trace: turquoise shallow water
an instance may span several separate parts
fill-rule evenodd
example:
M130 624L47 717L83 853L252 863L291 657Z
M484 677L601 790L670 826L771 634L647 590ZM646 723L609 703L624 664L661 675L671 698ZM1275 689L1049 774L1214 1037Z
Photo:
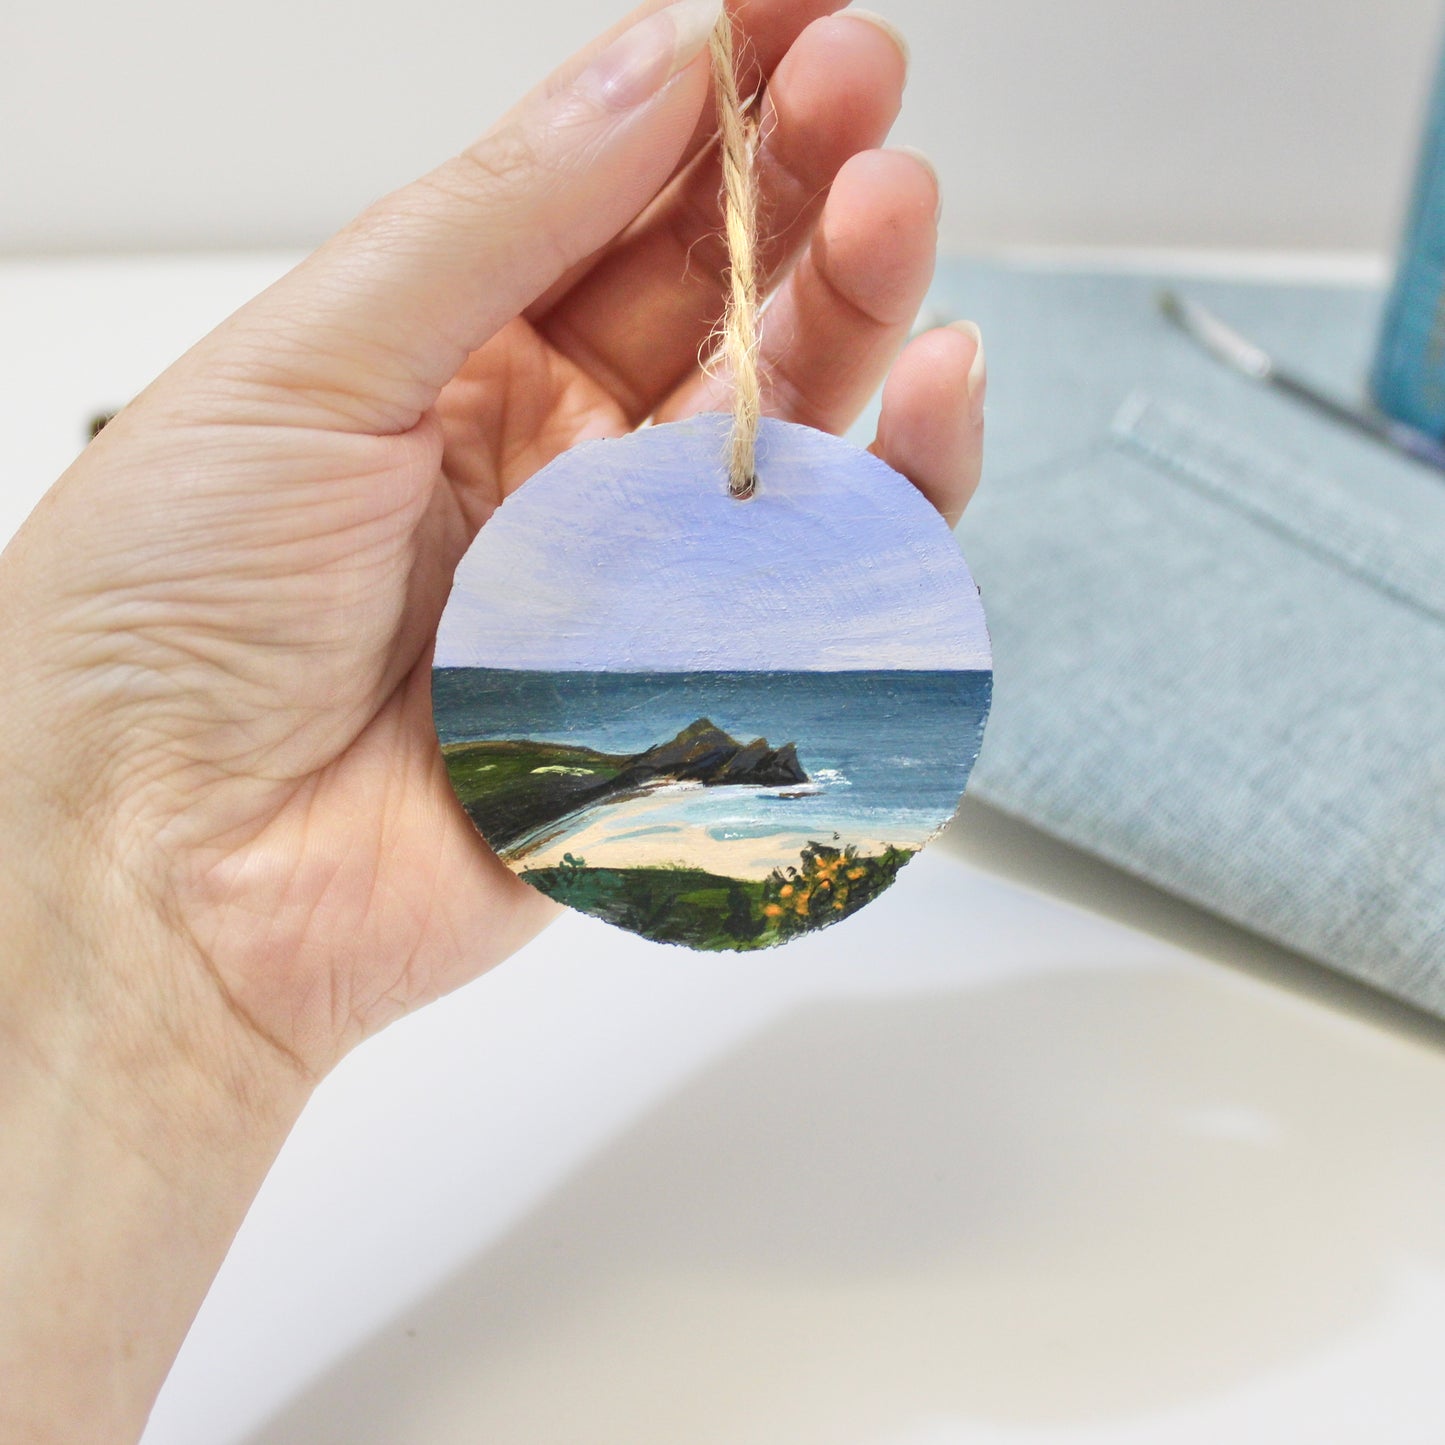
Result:
M939 829L955 812L980 746L991 697L992 673L973 671L666 673L533 672L451 668L433 674L437 731L442 743L521 738L569 743L629 755L669 739L702 716L742 741L764 736L773 747L792 742L813 785L803 796L787 796L791 791L692 787L650 799L642 825L649 837L701 829L718 842L781 835L847 842L863 839L916 847Z

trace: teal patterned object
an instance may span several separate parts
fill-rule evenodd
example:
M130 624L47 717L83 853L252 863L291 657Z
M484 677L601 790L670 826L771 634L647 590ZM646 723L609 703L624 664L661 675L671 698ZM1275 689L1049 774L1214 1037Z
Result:
M1445 65L1442 61L1432 96L1409 215L1402 243L1395 281L1387 304L1371 381L1375 403L1386 413L1436 437L1445 437Z

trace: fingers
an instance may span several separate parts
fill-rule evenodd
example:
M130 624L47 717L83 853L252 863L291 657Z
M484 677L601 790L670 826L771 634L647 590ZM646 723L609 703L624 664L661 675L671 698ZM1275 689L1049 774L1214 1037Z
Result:
M710 147L674 181L637 225L553 308L532 318L551 343L614 394L634 423L642 421L691 369L721 314L726 256L719 205L721 179L718 152ZM881 143L897 115L906 77L907 59L896 36L876 23L845 14L813 23L798 39L772 76L762 110L762 140L757 161L760 196L760 273L766 286L788 264L806 238L841 167L853 155Z
M720 12L720 0L680 0L645 17L573 74L536 92L482 140L426 177L379 203L243 312L218 336L232 389L245 394L249 382L272 408L284 396L293 422L365 431L401 432L412 427L466 358L582 257L591 254L632 220L667 181L692 136L710 85L705 46Z
M846 430L879 386L907 336L931 280L937 234L938 188L931 168L909 153L875 151L854 157L841 169L810 247L765 315L761 358L767 413L834 433ZM700 375L684 386L658 414L664 420L730 406L730 377Z
M986 365L981 336L973 322L961 322L951 327L926 333L910 344L893 368L885 388L877 438L869 450L914 482L952 525L956 525L979 482L983 458Z
M845 0L750 0L732 15L735 38L739 94L748 98L762 90L794 42L813 21L842 9ZM574 266L537 301L534 315L544 315L594 267L606 248ZM717 129L714 105L705 104L679 169L686 166L716 138ZM666 0L650 0L618 29L624 29L637 15L657 9ZM580 65L588 51L572 63ZM600 48L605 38L594 43Z

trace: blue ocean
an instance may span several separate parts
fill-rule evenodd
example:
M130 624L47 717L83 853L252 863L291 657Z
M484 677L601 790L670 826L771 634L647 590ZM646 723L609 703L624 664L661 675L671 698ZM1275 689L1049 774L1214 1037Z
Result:
M436 726L441 743L519 739L568 743L612 754L633 755L668 740L702 717L743 742L764 736L773 748L792 742L811 782L805 790L683 786L669 788L609 821L610 831L599 838L596 818L578 818L570 836L587 836L592 853L648 846L652 856L664 856L668 835L703 837L718 845L757 843L755 872L770 856L795 857L800 840L919 847L954 814L980 747L991 698L992 674L986 671L611 673L438 668L433 685Z

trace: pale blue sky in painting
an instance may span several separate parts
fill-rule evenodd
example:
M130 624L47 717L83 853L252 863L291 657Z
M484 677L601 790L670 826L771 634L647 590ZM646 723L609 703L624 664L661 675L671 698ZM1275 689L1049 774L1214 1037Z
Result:
M871 669L985 670L992 662L977 590L948 527L920 494L868 454L825 434L777 422L766 422L759 454L760 495L742 503L727 496L723 465L728 419L712 415L575 448L513 495L487 524L461 565L438 638L436 665L568 671L819 671Z

